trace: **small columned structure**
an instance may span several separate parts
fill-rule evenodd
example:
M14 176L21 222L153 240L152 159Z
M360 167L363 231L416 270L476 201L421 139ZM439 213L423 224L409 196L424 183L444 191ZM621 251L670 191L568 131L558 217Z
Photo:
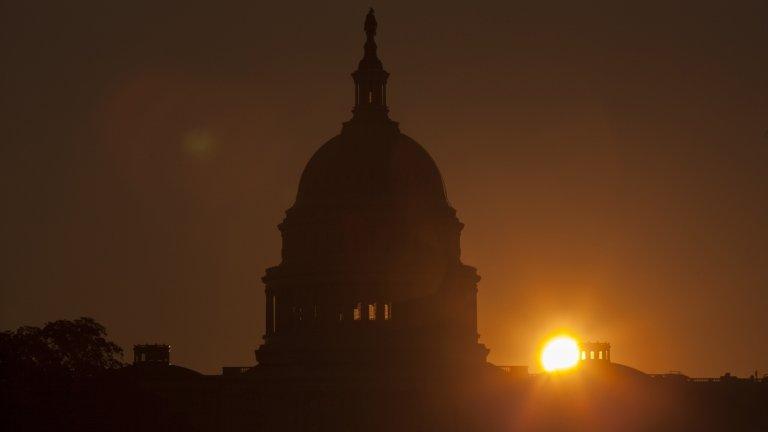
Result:
M606 363L610 363L610 344L606 342L580 342L580 360L583 362L587 362L587 364L595 362Z
M164 344L141 344L139 345L134 345L134 359L133 364L136 365L146 364L161 365L170 365L170 345Z

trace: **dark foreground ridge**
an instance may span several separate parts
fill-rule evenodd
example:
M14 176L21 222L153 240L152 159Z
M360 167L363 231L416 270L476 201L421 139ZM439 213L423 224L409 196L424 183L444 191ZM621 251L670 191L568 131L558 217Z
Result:
M525 368L496 366L485 361L489 350L479 342L477 330L477 270L461 262L460 237L463 226L449 202L440 172L427 151L407 135L388 117L386 72L376 50L377 23L372 9L366 17L364 54L353 76L355 101L352 118L306 163L295 202L279 226L283 242L281 263L265 272L266 319L264 340L256 350L256 366L224 368L221 375L207 376L170 363L169 345L136 345L133 365L92 374L60 386L53 382L26 387L22 378L14 381L31 403L14 404L14 411L5 414L5 430L257 431L768 431L768 381L764 378L697 381L680 375L654 376L611 362L609 353L587 360L571 373L530 375ZM5 407L20 400L4 388ZM43 415L56 406L56 415Z

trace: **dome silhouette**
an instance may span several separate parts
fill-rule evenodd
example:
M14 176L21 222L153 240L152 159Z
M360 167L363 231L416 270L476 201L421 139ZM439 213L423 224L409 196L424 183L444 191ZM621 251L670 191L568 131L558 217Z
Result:
M446 194L441 175L437 166L427 151L413 139L400 133L394 124L384 134L364 134L345 128L344 132L328 141L315 153L306 166L300 180L295 207L310 205L343 205L353 203L361 204L374 202L390 204L447 205Z
M355 103L352 118L344 123L340 133L323 144L311 157L302 174L295 201L278 227L282 237L281 261L264 274L266 315L264 342L256 352L260 368L315 364L353 364L380 370L383 365L434 368L436 355L450 365L483 368L488 351L478 340L476 316L477 270L461 262L460 236L463 225L448 202L440 171L429 153L414 140L401 132L397 123L388 117L387 84L388 75L376 53L376 21L372 9L366 17L364 56L353 75Z

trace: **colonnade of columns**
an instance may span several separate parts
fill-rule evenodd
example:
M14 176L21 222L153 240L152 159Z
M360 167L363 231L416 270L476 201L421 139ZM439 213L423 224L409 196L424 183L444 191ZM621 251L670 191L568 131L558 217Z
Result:
M589 342L585 343L582 343L580 347L580 361L603 361L610 362L610 344L606 343L600 343Z
M281 304L277 296L269 290L266 290L266 338L285 328L296 328L297 324L306 321L336 321L340 323L347 321L388 321L392 319L392 302L357 302L350 306L339 305L297 304Z

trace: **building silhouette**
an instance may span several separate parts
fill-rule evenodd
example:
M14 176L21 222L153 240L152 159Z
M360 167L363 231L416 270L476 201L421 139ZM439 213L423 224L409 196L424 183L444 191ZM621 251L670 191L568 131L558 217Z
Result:
M355 103L352 119L344 124L340 134L327 141L309 160L301 177L296 200L279 226L283 243L281 264L268 269L264 277L266 301L266 332L263 345L256 352L260 367L314 363L345 364L375 364L402 361L412 364L425 360L433 368L435 362L482 365L489 350L478 343L476 307L477 270L460 262L460 235L463 225L448 202L441 174L427 151L405 133L388 117L387 94L387 73L378 57L375 39L377 23L372 9L366 17L364 55L353 75Z
M476 297L478 277L476 269L460 262L460 234L463 226L448 201L440 172L427 150L401 132L398 123L389 118L387 102L387 73L377 54L376 36L377 24L372 8L364 19L365 40L363 57L353 75L355 101L352 118L343 124L341 132L321 146L310 159L301 176L296 199L279 228L282 235L282 261L265 272L266 316L264 342L256 351L257 366L245 372L247 379L261 381L260 388L273 396L261 401L257 427L269 430L425 430L464 424L470 428L471 418L459 418L471 385L483 375L502 373L486 361L488 350L478 342Z

